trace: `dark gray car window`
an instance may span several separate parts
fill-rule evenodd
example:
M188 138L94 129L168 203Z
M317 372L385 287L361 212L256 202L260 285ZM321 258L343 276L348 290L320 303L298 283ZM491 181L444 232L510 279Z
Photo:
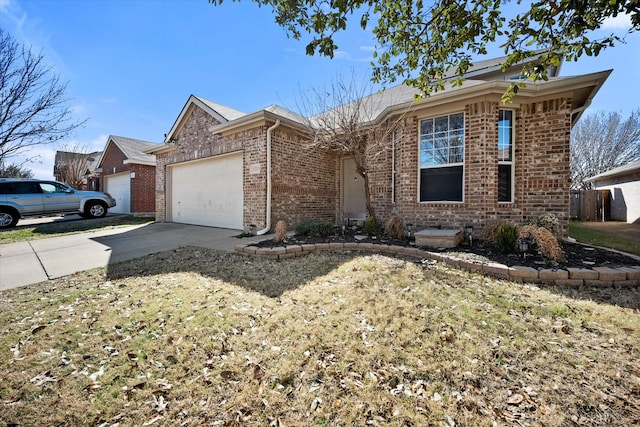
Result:
M34 194L41 193L41 190L37 183L31 182L11 182L9 183L2 183L0 189L3 194Z

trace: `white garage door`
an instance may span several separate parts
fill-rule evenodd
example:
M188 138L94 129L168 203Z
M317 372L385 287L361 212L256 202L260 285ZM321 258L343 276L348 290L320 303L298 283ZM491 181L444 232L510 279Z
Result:
M130 191L130 187L131 180L129 171L127 173L110 176L105 176L105 192L109 193L112 197L116 199L116 206L109 209L109 212L126 214L130 213L130 202L131 198Z
M169 209L168 218L173 222L233 229L242 229L243 223L243 154L239 153L169 167L169 199L167 203Z

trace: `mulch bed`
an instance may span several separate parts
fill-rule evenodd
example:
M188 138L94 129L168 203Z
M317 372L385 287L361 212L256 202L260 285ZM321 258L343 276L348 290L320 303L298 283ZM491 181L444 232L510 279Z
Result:
M536 268L568 268L619 267L640 265L640 261L630 256L604 249L566 241L559 242L566 255L566 261L556 262L546 259L534 250L524 256L513 254L505 254L495 247L482 241L474 240L472 247L466 243L452 249L438 249L428 248L424 249L433 252L448 253L457 257L482 262L494 262L510 266L518 265ZM271 239L252 244L257 247L275 247L291 245L358 241L364 243L370 243L403 246L414 246L412 241L393 239L383 235L362 236L352 232L323 238L319 237L310 237L290 236L283 243Z

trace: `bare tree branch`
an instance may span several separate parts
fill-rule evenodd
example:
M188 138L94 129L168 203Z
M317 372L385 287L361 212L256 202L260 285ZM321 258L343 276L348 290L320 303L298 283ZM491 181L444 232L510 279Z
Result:
M66 183L74 188L83 189L86 182L88 169L90 165L93 156L96 156L100 153L90 153L86 146L78 144L64 144L56 154L54 174L57 180Z
M61 83L58 75L53 73L51 67L46 65L42 54L34 54L31 50L19 46L9 34L0 29L0 159L6 159L27 151L33 146L53 143L67 137L74 130L86 122L73 122L71 118L72 113L68 105L69 100L66 96L66 84Z
M377 157L390 149L389 142L390 135L394 132L403 114L381 123L375 121L384 108L384 98L377 95L368 79L359 84L353 72L349 81L339 74L331 85L322 89L312 89L306 92L302 91L298 108L302 117L308 117L306 125L307 133L304 147L310 150L322 149L342 153L352 158L355 163L358 174L363 177L367 212L370 217L375 217L375 211L372 202L369 175Z
M584 117L577 123L572 132L571 155L571 161L572 187L576 189L590 188L591 183L584 181L591 177L627 163L640 159L640 109L631 113L630 117L624 120L619 112L606 113L600 112Z

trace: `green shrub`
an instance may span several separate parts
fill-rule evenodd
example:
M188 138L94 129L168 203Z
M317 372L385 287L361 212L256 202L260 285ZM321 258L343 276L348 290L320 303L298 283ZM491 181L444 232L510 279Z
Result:
M368 217L365 221L363 227L363 231L364 233L369 235L374 233L376 229L377 224L376 219L375 217Z
M516 226L508 223L503 223L500 227L497 232L495 239L495 244L502 252L507 253L518 253L518 234Z
M327 237L335 234L335 230L333 224L327 221L315 220L310 220L308 221L303 221L297 224L295 229L296 235L300 236L321 237Z
M559 230L559 221L557 217L553 214L544 214L544 215L537 217L530 218L527 225L531 225L544 228L548 230L555 235L557 235Z

